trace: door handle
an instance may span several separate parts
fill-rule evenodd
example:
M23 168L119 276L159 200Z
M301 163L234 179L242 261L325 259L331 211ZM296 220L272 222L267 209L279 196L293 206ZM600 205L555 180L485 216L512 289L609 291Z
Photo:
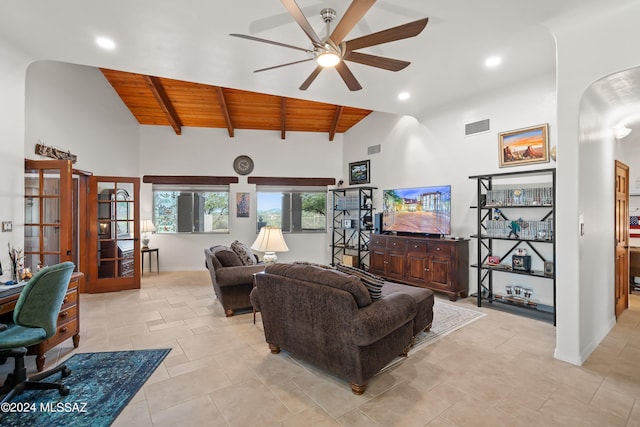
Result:
M136 237L135 236L134 241L139 241L139 239L140 238Z

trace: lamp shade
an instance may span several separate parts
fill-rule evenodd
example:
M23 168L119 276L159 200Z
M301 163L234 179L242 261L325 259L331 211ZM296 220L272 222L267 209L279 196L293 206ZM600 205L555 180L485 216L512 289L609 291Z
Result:
M259 234L250 249L262 252L287 252L289 250L283 237L281 228L265 226L260 229Z
M141 232L145 233L148 232L153 232L157 231L151 219L146 219L141 221Z

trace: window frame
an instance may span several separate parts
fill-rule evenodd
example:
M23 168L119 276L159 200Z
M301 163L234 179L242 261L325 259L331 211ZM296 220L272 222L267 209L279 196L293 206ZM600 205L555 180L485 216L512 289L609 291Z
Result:
M156 233L161 234L173 235L184 234L184 235L191 234L195 235L210 234L229 234L231 226L230 208L231 200L231 193L229 185L194 185L172 184L152 184L152 217L157 230ZM198 193L226 193L227 207L226 205L227 228L219 231L194 231L193 229L195 222L195 210L192 210L193 214L191 218L192 231L178 231L178 221L176 216L175 231L162 231L158 223L156 215L156 192L166 192L191 193L193 202L193 194Z
M279 193L285 196L289 194L289 216L288 220L289 228L285 230L283 218L281 220L282 232L285 234L318 234L327 233L329 225L328 219L329 205L329 199L327 195L327 186L285 186L263 185L256 185L256 232L258 233L261 227L268 225L267 223L261 224L259 212L259 197L260 193ZM324 194L325 200L324 227L321 229L305 229L301 228L296 230L294 227L297 222L295 216L296 211L293 206L294 200L294 194L311 194L309 193ZM300 209L300 225L302 222L302 209ZM282 218L285 213L282 209Z

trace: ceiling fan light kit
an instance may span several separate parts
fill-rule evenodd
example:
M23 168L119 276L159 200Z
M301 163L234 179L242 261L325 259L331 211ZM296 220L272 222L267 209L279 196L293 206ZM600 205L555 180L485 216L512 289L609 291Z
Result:
M340 56L333 52L325 51L326 52L319 53L316 58L317 63L321 66L326 68L327 67L333 67L337 65L341 60Z
M331 33L330 26L336 17L336 11L330 8L325 8L321 10L320 14L327 27L327 38L322 40L311 26L299 7L294 0L280 0L285 7L310 40L313 46L313 50L307 49L278 42L240 34L229 34L232 36L308 52L312 52L318 65L301 85L299 90L306 90L324 68L335 68L349 90L355 91L363 88L344 61L349 61L390 71L398 71L407 67L411 62L357 52L355 50L361 49L417 36L424 29L428 22L426 18L346 41L344 39L374 4L376 0L353 0L342 18ZM312 58L255 70L254 72L261 72L312 60Z

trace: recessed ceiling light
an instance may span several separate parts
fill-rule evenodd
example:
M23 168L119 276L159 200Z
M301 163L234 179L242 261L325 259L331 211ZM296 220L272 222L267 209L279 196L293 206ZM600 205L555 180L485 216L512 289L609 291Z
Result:
M486 67L494 67L500 64L502 60L502 58L497 56L493 56L486 59L484 64L485 64Z
M113 40L105 37L97 37L96 40L96 44L102 48L104 49L111 50L115 49L116 44Z
M410 93L408 92L400 92L398 95L398 99L402 101L407 100L410 98Z

